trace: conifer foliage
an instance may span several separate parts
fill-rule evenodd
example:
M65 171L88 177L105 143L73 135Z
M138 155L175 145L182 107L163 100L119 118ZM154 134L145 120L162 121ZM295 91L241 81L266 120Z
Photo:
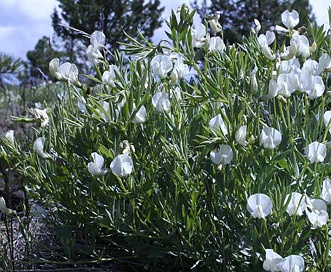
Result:
M59 0L59 10L55 9L52 15L52 23L54 30L59 37L66 41L66 46L69 51L74 49L77 41L81 41L86 45L90 44L88 39L82 39L81 33L73 30L75 28L87 33L92 33L96 30L103 31L107 38L107 44L112 50L118 48L117 41L126 41L126 37L124 31L133 37L137 37L137 28L145 37L150 38L153 36L154 30L161 26L161 14L165 8L160 7L160 0L137 1L131 0L109 0L105 1L101 0L94 1L90 0ZM70 25L71 28L63 27L63 25Z
M205 0L199 6L196 0L192 3L193 7L198 8L198 12L203 19L210 14L213 14L218 11L220 12L220 22L223 27L224 40L230 43L242 41L242 35L247 36L250 32L251 28L254 27L254 18L264 23L261 26L262 33L268 30L273 30L274 27L281 24L279 15L285 10L296 10L300 15L300 25L307 25L308 21L314 21L314 17L312 13L312 8L310 5L308 0L257 0L211 0L209 5Z

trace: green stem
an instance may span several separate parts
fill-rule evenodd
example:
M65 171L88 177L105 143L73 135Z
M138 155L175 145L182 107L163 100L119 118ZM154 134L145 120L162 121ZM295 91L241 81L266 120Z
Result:
M328 224L326 224L325 229L326 244L323 258L325 262L329 263L329 261L326 261L330 259L329 254L331 245L330 244L331 240L329 238L329 233Z
M269 229L266 222L267 222L266 219L262 219L263 223L263 226L265 234L266 234L269 248L273 248L272 242L270 237L269 230Z
M129 192L125 187L123 183L121 178L119 176L115 175L116 178L119 183L119 184L121 188L125 194L129 193Z
M290 137L291 135L291 130L292 132L291 125L291 115L290 111L291 105L290 100L287 100L286 108L287 118L287 126L289 134Z
M288 126L287 121L285 117L282 105L283 104L279 101L278 103L281 116L281 118L285 127L286 127L287 130L288 128ZM275 115L276 116L277 116L276 112Z
M69 106L71 109L75 109L73 107L72 95L70 85L67 81L67 85L66 83L68 91L69 102Z
M307 95L305 97L305 113L304 126L306 129L306 135L308 135L309 125L308 127L309 119L309 101Z
M322 97L322 100L320 104L320 108L319 113L320 113L319 124L319 130L320 130L318 135L321 135L323 130L324 124L324 120L325 104L325 97ZM324 140L324 137L323 138Z

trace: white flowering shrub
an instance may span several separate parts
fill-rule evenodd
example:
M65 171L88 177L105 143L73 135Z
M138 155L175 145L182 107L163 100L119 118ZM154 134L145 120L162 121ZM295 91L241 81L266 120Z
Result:
M135 262L155 270L235 271L326 271L331 264L329 253L331 244L329 222L331 191L330 143L331 135L329 81L331 65L329 37L322 27L308 26L305 32L299 26L299 14L287 11L280 15L285 27L276 27L281 33L259 34L257 29L241 44L230 45L220 38L209 37L222 30L215 15L211 21L201 25L192 26L194 12L183 6L173 13L168 23L167 40L154 45L141 36L140 40L123 45L123 52L108 52L103 48L108 39L98 32L93 33L87 53L96 70L95 75L85 76L85 80L94 81L93 89L88 88L75 65L52 60L49 71L67 87L67 98L47 111L49 123L37 130L29 145L22 146L9 135L10 141L2 140L1 154L25 177L30 196L39 201L50 211L50 219L58 230L59 237L71 258L87 255L100 259L113 257L114 247L135 258ZM284 44L277 44L276 35L283 35Z

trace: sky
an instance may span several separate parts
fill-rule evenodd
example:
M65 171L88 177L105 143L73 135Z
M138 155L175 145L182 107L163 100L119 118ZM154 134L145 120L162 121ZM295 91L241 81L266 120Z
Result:
M53 29L51 25L51 18L50 16L57 4L57 0L0 0L0 51L15 57L26 59L26 54L28 50L33 50L38 40L44 36L53 36ZM314 13L316 16L318 25L328 25L328 7L331 6L331 0L310 0ZM162 5L166 6L166 9L162 16L165 20L169 17L171 9L175 9L184 2L189 3L191 0L171 0L161 0ZM162 37L164 29L158 29L155 33L155 37Z

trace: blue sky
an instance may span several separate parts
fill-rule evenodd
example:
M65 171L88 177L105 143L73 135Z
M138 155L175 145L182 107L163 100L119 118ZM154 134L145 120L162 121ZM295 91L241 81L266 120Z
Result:
M26 51L33 50L38 40L43 36L52 36L53 32L50 15L56 6L56 0L0 0L0 51L16 57L26 58ZM328 16L327 7L331 6L331 0L310 0L314 12L317 18L317 22L319 25L328 24ZM180 1L161 0L162 4L166 6L166 10L163 14L163 18L167 19L170 13L171 9L175 9L183 2L189 3L190 0ZM164 29L156 30L156 36L161 37Z

